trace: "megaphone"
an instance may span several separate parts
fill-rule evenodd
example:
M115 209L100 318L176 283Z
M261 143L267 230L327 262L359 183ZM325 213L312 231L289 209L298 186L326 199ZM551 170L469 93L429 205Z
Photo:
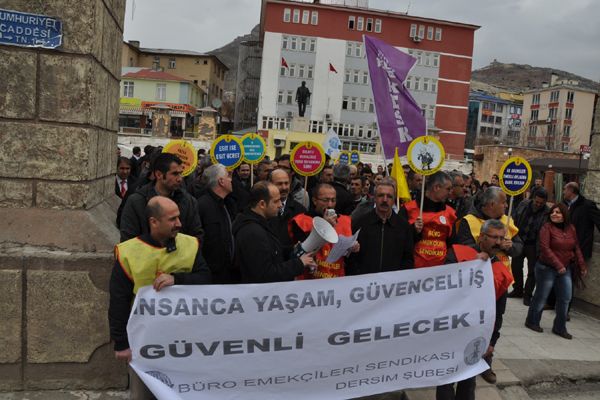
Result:
M313 217L313 228L305 241L295 246L293 253L293 257L299 257L306 253L312 252L321 248L324 244L329 243L333 244L338 242L339 238L337 233L330 223L320 217Z

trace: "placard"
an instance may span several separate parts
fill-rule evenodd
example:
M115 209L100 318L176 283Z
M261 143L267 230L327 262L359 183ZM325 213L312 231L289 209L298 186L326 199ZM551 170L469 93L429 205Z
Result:
M302 142L295 146L290 155L290 162L292 167L297 174L304 176L313 176L319 173L325 164L325 154L323 149L318 143L308 141Z
M532 179L532 172L530 164L524 158L516 156L508 159L503 165L500 170L499 176L500 186L505 193L511 196L516 196L526 191Z
M350 163L353 165L355 165L359 163L360 161L360 154L357 150L353 150L350 154Z
M168 153L173 154L179 157L183 163L184 169L181 176L187 176L193 172L196 169L198 162L197 152L191 143L182 139L170 141L163 149L162 153Z
M338 158L338 162L339 164L348 165L350 164L350 153L347 151L342 151L339 156Z
M266 154L266 143L264 139L259 135L255 133L248 133L241 138L241 142L244 150L244 156L243 161L249 164L257 164L262 161Z
M228 170L232 170L241 164L244 158L244 150L241 141L236 137L232 135L223 135L216 139L211 146L211 160L215 163L219 163L225 166Z
M407 157L410 168L417 173L424 175L431 175L440 170L443 165L445 157L445 151L442 144L435 138L431 136L422 136L413 140L409 146L407 152Z

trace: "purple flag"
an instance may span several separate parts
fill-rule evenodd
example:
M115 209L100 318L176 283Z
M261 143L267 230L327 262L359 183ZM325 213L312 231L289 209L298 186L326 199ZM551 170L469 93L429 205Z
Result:
M426 121L419 106L404 85L408 73L417 60L413 57L398 50L392 46L380 40L365 35L364 38L373 95L376 111L381 142L386 159L393 159L397 147L400 156L405 155L411 141L415 138L426 134Z

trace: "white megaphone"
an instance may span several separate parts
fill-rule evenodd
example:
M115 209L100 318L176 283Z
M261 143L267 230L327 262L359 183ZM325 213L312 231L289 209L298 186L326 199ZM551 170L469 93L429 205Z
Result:
M324 244L329 243L333 244L338 242L339 238L337 233L330 223L320 217L313 217L313 228L305 241L295 246L293 253L293 257L299 257L306 253L312 252L321 248Z

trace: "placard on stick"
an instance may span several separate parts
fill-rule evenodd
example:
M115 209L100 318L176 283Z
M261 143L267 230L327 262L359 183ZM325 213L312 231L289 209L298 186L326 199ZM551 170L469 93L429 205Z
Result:
M532 172L531 167L527 160L521 157L516 156L508 159L503 165L500 170L499 177L500 185L502 189L507 195L516 196L526 191L530 184L532 179Z
M211 146L211 160L215 163L219 163L225 166L228 170L232 170L241 164L244 158L244 150L241 141L236 137L232 135L223 135L216 139Z
M162 153L168 153L173 154L179 157L183 163L184 169L181 176L187 176L193 172L196 169L198 162L197 152L191 143L182 139L177 140L172 140L163 148Z
M290 155L290 162L292 167L297 174L304 176L313 176L319 173L325 165L325 154L323 149L318 143L307 141L306 142L302 142L295 146Z

